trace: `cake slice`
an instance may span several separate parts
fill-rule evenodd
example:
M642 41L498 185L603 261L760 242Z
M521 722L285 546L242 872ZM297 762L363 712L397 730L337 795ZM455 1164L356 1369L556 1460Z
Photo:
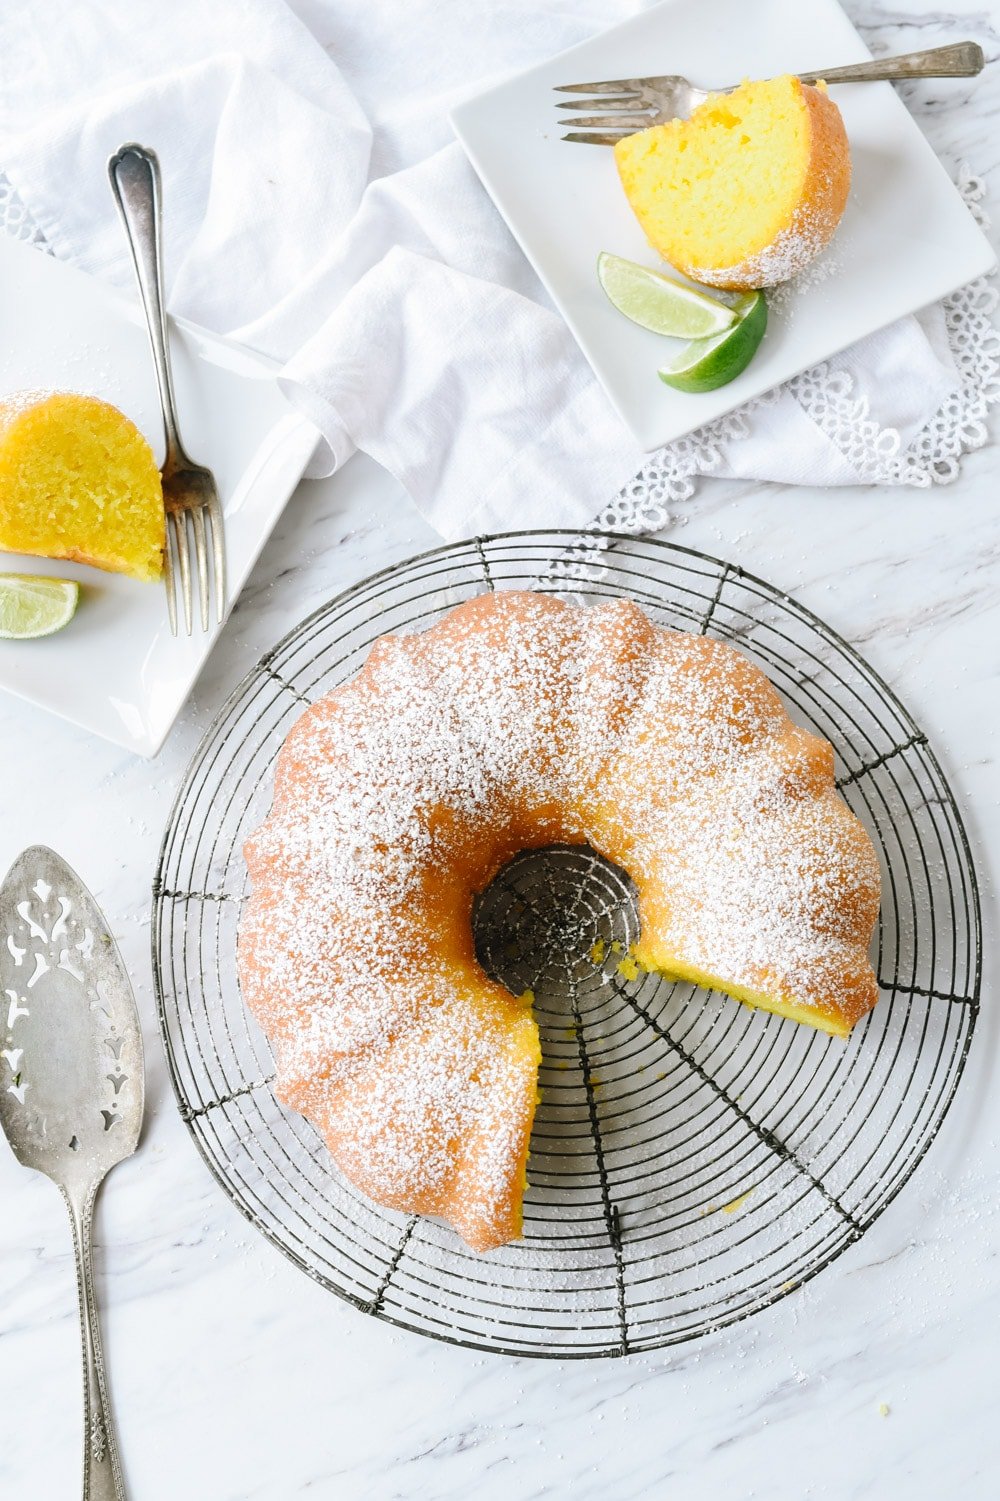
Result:
M26 392L0 398L0 549L23 554L76 561L143 580L155 580L161 576L165 533L161 476L149 444L132 421L111 404L91 396L57 392Z
M759 82L746 82L728 94L712 95L685 120L673 120L626 137L615 144L615 157L624 190L650 244L669 263L697 282L743 292L778 284L799 273L830 241L844 212L851 180L849 147L842 117L823 86L811 87L788 75Z

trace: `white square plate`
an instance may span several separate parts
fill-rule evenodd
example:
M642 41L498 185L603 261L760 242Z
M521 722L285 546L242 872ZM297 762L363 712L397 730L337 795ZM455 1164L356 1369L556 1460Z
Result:
M645 240L620 187L611 149L561 141L554 85L676 71L702 86L726 86L742 79L864 61L870 53L835 0L735 0L667 0L621 25L460 105L451 121L477 172L558 307L616 408L646 450L674 440L903 315L913 312L992 268L996 256L905 106L888 83L844 85L830 90L842 110L851 144L854 172L850 202L829 254L831 274L810 284L809 274L779 299L761 350L741 377L714 392L696 395L675 392L657 379L657 369L679 345L632 325L608 303L596 279L597 254L605 249L655 267L661 264Z
M74 564L0 553L0 571L42 573L78 579L82 602L71 625L52 637L28 642L0 641L0 686L143 756L156 755L217 638L218 628L173 639L167 625L165 589ZM174 322L171 343L180 427L187 451L214 471L225 512L230 604L234 601L316 445L315 429L291 409L279 389L271 363L211 334ZM98 281L39 250L0 234L0 392L37 388L75 390L105 398L130 415L162 458L162 423L146 334L138 307Z

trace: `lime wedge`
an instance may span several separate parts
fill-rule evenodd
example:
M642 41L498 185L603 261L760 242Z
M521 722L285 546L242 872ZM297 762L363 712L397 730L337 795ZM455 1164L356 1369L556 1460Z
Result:
M756 291L733 300L736 321L732 327L712 337L691 341L672 362L660 368L659 378L672 387L685 392L700 393L716 389L732 381L747 367L762 341L767 324L767 304L762 292Z
M51 635L66 625L76 612L80 586L75 582L40 576L16 574L0 574L0 639L26 640Z
M632 321L647 329L660 334L688 339L700 339L722 332L734 324L736 315L730 307L685 284L639 264L603 251L598 258L598 276L605 293L614 306Z

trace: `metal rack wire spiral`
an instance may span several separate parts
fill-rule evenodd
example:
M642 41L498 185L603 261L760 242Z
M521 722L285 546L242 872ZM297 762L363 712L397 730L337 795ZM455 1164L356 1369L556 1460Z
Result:
M904 1185L939 1130L961 1076L977 1015L981 961L979 897L969 846L953 797L925 736L885 684L841 638L795 601L737 567L674 545L630 538L540 531L485 538L441 548L374 576L318 609L260 661L223 707L191 763L165 833L154 889L153 958L163 1036L180 1109L210 1169L248 1219L307 1273L361 1309L409 1329L488 1351L558 1357L615 1355L689 1340L762 1309L816 1274L863 1234ZM532 1140L524 1240L482 1258L468 1251L446 1227L377 1209L339 1177L314 1129L274 1100L270 1049L241 1005L233 955L245 878L240 842L266 815L276 754L302 707L356 672L378 635L423 628L462 598L507 586L545 589L585 601L628 594L660 623L728 639L761 664L799 722L833 742L841 791L874 837L883 868L883 904L876 941L881 1002L846 1044L706 992L619 967L637 926L628 876L583 848L560 848L519 856L479 899L474 922L484 967L518 993L532 988L543 1041L542 1096Z

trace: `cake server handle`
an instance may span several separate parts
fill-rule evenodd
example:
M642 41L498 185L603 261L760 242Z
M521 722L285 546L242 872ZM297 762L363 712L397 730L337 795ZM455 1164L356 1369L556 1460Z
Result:
M76 1263L83 1353L84 1395L84 1466L83 1501L127 1501L110 1408L96 1297L93 1285L93 1260L92 1227L98 1181L81 1191L76 1184L61 1187L71 1220Z
M803 83L812 84L821 81L828 83L840 83L921 78L968 77L979 75L985 64L984 52L977 42L967 41L922 51L814 72L797 74Z

